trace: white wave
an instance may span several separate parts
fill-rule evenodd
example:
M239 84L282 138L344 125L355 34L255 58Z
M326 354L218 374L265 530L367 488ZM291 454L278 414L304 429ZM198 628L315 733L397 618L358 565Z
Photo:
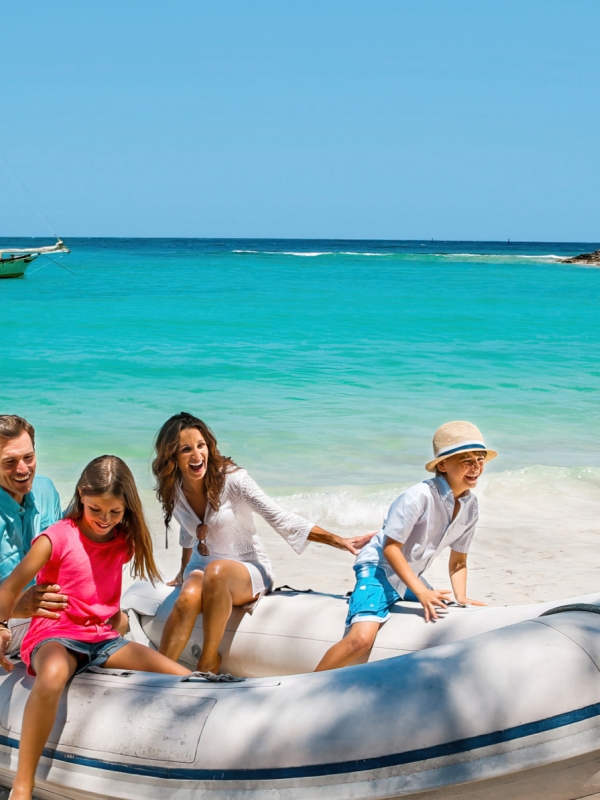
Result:
M484 474L476 490L482 509L482 524L523 530L524 525L543 527L550 520L559 520L566 533L570 530L574 533L593 524L600 516L600 467L566 467L532 466L520 470ZM379 487L343 487L329 490L301 491L280 495L274 498L283 507L298 514L327 529L351 534L379 530L389 506L405 487L391 484Z
M254 250L234 250L231 252L241 254L247 253L260 254L261 252L262 251Z

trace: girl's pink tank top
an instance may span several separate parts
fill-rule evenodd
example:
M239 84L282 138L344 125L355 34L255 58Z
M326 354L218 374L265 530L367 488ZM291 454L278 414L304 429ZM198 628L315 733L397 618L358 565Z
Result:
M31 674L30 663L31 651L43 640L56 637L74 639L84 642L99 642L118 637L119 633L106 623L120 608L123 566L130 560L129 546L124 533L118 529L114 538L106 542L92 542L82 534L75 520L64 519L47 528L40 536L46 536L52 544L52 554L49 560L38 574L36 580L37 584L56 584L60 586L60 593L68 597L68 608L61 612L58 620L34 616L21 648L21 656Z

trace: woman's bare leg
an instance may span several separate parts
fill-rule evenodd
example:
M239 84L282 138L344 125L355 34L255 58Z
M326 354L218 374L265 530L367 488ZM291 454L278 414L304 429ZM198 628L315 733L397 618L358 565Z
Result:
M348 634L339 642L330 648L316 667L315 671L321 671L344 667L354 662L370 651L373 645L378 631L381 626L378 622L357 622L352 625Z
M77 665L77 657L58 642L48 642L39 648L35 656L34 665L37 675L24 711L22 733L19 748L18 766L11 795L12 800L31 800L35 779L35 772L44 747L55 721L59 700L66 684L75 672Z
M159 652L174 661L178 660L190 637L197 617L202 611L202 590L204 573L200 571L194 571L184 582L178 597L164 627L159 648Z
M184 676L190 674L190 670L182 666L156 651L141 644L131 642L121 648L107 659L104 666L111 669L135 670Z
M204 573L203 596L203 629L204 633L202 653L198 663L197 671L217 673L220 667L221 657L218 652L231 611L233 606L242 606L254 599L250 574L244 564L231 560L221 560L209 563Z

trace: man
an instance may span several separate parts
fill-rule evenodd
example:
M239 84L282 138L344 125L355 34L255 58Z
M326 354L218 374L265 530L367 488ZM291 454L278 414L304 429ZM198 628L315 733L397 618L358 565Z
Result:
M35 432L33 426L24 419L15 415L0 415L0 583L7 577L30 549L32 541L37 535L62 517L59 495L51 479L36 476ZM67 597L61 594L59 585L34 585L25 590L17 602L13 612L13 618L7 621L0 620L0 626L5 622L13 633L11 652L17 652L32 616L58 618L61 610L67 607Z

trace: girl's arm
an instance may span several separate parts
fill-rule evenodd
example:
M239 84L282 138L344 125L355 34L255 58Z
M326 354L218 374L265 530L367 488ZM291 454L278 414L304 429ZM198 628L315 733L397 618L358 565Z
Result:
M444 608L449 598L450 590L436 590L428 589L425 585L414 573L402 552L402 544L394 539L385 538L383 551L387 560L405 585L415 594L425 611L425 621L438 618L436 608Z
M168 586L175 586L179 585L183 583L183 575L186 568L192 556L193 548L182 547L182 554L180 570L176 577L172 580L167 583Z
M8 620L11 616L15 602L25 587L34 579L37 574L49 560L52 554L52 546L48 537L43 535L35 540L29 552L6 579L0 585L0 620ZM5 654L12 638L10 632L5 628L0 627L0 665L8 671L12 671L13 665L6 659Z
M449 570L450 578L455 598L458 603L462 605L466 605L485 606L486 604L480 601L476 601L468 598L466 594L467 572L467 554L451 550L449 561Z

